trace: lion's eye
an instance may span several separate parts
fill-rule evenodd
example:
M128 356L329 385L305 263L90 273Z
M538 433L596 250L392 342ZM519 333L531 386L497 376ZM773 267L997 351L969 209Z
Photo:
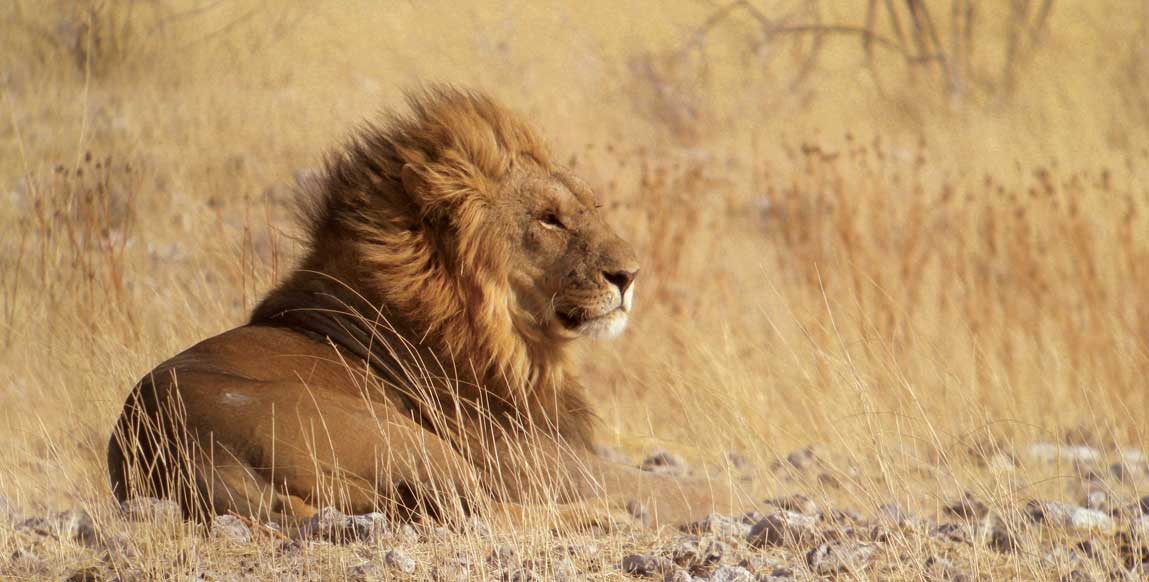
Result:
M565 230L566 227L555 213L549 212L544 215L540 220L543 225L549 228Z

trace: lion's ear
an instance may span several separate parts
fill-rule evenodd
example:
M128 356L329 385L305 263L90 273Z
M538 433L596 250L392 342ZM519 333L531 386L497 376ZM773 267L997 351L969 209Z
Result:
M400 169L400 177L407 200L417 211L421 219L435 221L444 217L447 210L443 200L432 195L435 191L433 185L434 173L429 177L425 174L430 168L413 163L405 163Z

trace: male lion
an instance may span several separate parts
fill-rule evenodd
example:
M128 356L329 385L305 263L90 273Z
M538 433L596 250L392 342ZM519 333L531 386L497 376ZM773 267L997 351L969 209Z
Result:
M328 504L353 514L381 510L401 518L459 519L480 511L497 523L522 523L535 514L553 523L583 525L631 518L618 508L637 501L658 521L680 521L730 507L732 493L720 482L687 481L611 463L591 452L595 417L565 358L569 343L579 336L611 337L621 333L631 312L638 266L633 250L604 223L595 194L554 162L533 129L485 96L441 87L410 95L411 116L393 116L382 126L369 126L330 160L308 207L309 247L301 266L257 306L248 324L203 341L160 365L136 385L127 399L109 446L109 469L115 497L153 496L177 499L187 517L210 520L214 514L231 513L297 525Z

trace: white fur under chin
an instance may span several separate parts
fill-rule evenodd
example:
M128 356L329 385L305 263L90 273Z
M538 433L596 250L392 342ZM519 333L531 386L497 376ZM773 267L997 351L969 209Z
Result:
M583 336L598 339L612 339L618 337L625 329L627 325L629 317L628 313L622 309L615 309L615 310L599 318L581 324L577 329L577 333Z
M619 306L603 316L587 321L574 328L561 328L562 335L570 339L582 336L597 339L613 339L619 336L625 329L629 320L629 314L632 308L634 299L634 287L633 283L622 296L619 302Z
M576 331L580 335L597 339L613 339L619 336L626 329L633 303L635 285L631 284L621 298L620 306L606 315L582 324Z

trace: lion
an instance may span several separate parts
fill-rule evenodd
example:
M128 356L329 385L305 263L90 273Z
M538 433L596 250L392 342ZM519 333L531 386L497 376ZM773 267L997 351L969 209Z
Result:
M355 515L379 510L401 519L467 520L474 515L515 526L537 518L573 526L616 523L641 513L656 523L682 522L731 507L736 497L727 480L694 480L643 471L607 460L594 452L597 418L567 359L570 345L580 337L612 338L623 331L632 312L639 267L634 250L605 223L596 193L554 160L532 127L483 94L439 86L408 93L409 114L390 114L384 123L366 125L327 163L323 175L304 196L307 249L299 267L260 302L247 324L202 341L156 367L131 390L109 442L108 461L112 491L120 503L139 495L177 500L186 518L205 520L227 513L288 525L304 523L327 505Z

